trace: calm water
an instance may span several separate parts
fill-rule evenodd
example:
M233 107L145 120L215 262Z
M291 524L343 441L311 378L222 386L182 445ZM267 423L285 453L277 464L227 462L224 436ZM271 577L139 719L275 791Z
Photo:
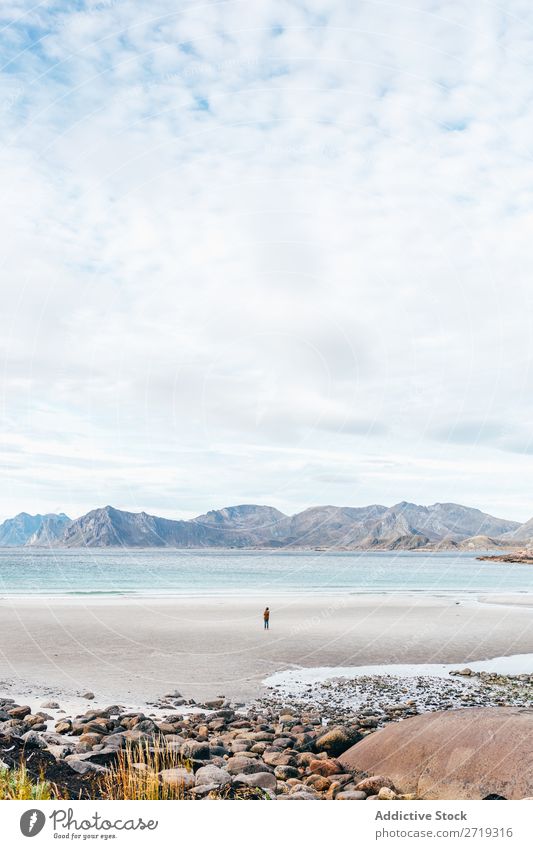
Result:
M286 594L405 592L425 592L460 595L492 592L505 593L528 592L533 591L533 566L476 561L475 554L388 552L363 553L194 551L101 551L73 550L65 551L0 549L0 595L185 595Z

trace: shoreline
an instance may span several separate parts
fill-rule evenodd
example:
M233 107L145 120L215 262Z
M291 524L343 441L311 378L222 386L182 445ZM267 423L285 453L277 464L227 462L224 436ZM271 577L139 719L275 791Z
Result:
M0 680L16 680L63 691L91 690L112 700L125 699L134 703L156 697L174 687L194 698L211 697L214 691L233 699L247 700L265 694L265 678L291 668L346 667L426 663L467 665L478 660L533 652L533 595L485 595L466 600L458 594L444 596L404 593L346 595L336 594L309 596L285 595L269 599L272 615L270 632L263 632L261 611L265 600L252 596L145 598L88 597L1 599L0 604Z
M531 704L533 681L533 596L524 594L461 597L402 592L397 593L271 597L271 630L262 629L263 597L88 597L4 599L0 601L0 760L13 776L22 761L35 783L44 777L49 791L63 798L146 798L142 775L157 786L158 798L366 800L425 798L405 782L349 767L342 754L369 735L390 731L392 723L401 723L400 737L407 740L410 721L450 711L468 731L470 708L498 717L503 709L521 717ZM499 784L485 788L481 779L468 791L476 798L507 789ZM120 785L121 769L114 771L125 760L129 763L127 785Z

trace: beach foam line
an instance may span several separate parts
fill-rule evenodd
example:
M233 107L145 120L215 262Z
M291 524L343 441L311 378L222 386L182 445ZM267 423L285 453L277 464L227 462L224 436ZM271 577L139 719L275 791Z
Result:
M350 679L365 676L393 676L409 678L420 676L448 678L451 671L460 670L467 667L474 672L494 672L507 675L511 674L533 674L533 653L497 657L474 662L468 661L451 664L390 664L348 667L305 667L293 668L275 673L264 680L263 684L268 687L297 688L340 678Z

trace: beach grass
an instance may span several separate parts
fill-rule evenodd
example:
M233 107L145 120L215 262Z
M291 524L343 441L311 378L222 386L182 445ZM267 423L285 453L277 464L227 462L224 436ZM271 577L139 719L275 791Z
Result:
M146 741L139 743L128 743L125 749L119 751L116 762L98 781L101 798L111 800L178 800L186 798L184 783L169 784L161 781L159 774L162 770L177 769L184 769L192 773L192 763L177 753L174 747L164 741L153 743Z
M52 784L42 778L36 781L31 777L25 765L23 764L13 769L0 768L0 799L7 800L49 800L57 797Z

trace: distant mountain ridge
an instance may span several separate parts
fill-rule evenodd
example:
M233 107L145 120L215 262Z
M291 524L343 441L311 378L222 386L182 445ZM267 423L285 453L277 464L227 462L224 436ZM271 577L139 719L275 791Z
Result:
M72 521L66 514L41 514L33 515L23 512L10 519L5 520L0 526L0 547L16 547L26 545L32 538L37 542L40 537L52 540L55 536L56 529L60 537L64 527Z
M360 507L315 506L289 517L271 506L246 504L214 510L190 520L175 520L119 510L109 505L92 510L74 521L64 514L31 515L23 513L0 524L0 546L19 546L83 548L105 548L114 547L137 548L258 548L360 550L395 550L434 549L483 550L494 547L509 547L533 543L533 519L525 523L496 518L479 510L452 503L441 503L425 506L403 501L391 507L372 505Z

